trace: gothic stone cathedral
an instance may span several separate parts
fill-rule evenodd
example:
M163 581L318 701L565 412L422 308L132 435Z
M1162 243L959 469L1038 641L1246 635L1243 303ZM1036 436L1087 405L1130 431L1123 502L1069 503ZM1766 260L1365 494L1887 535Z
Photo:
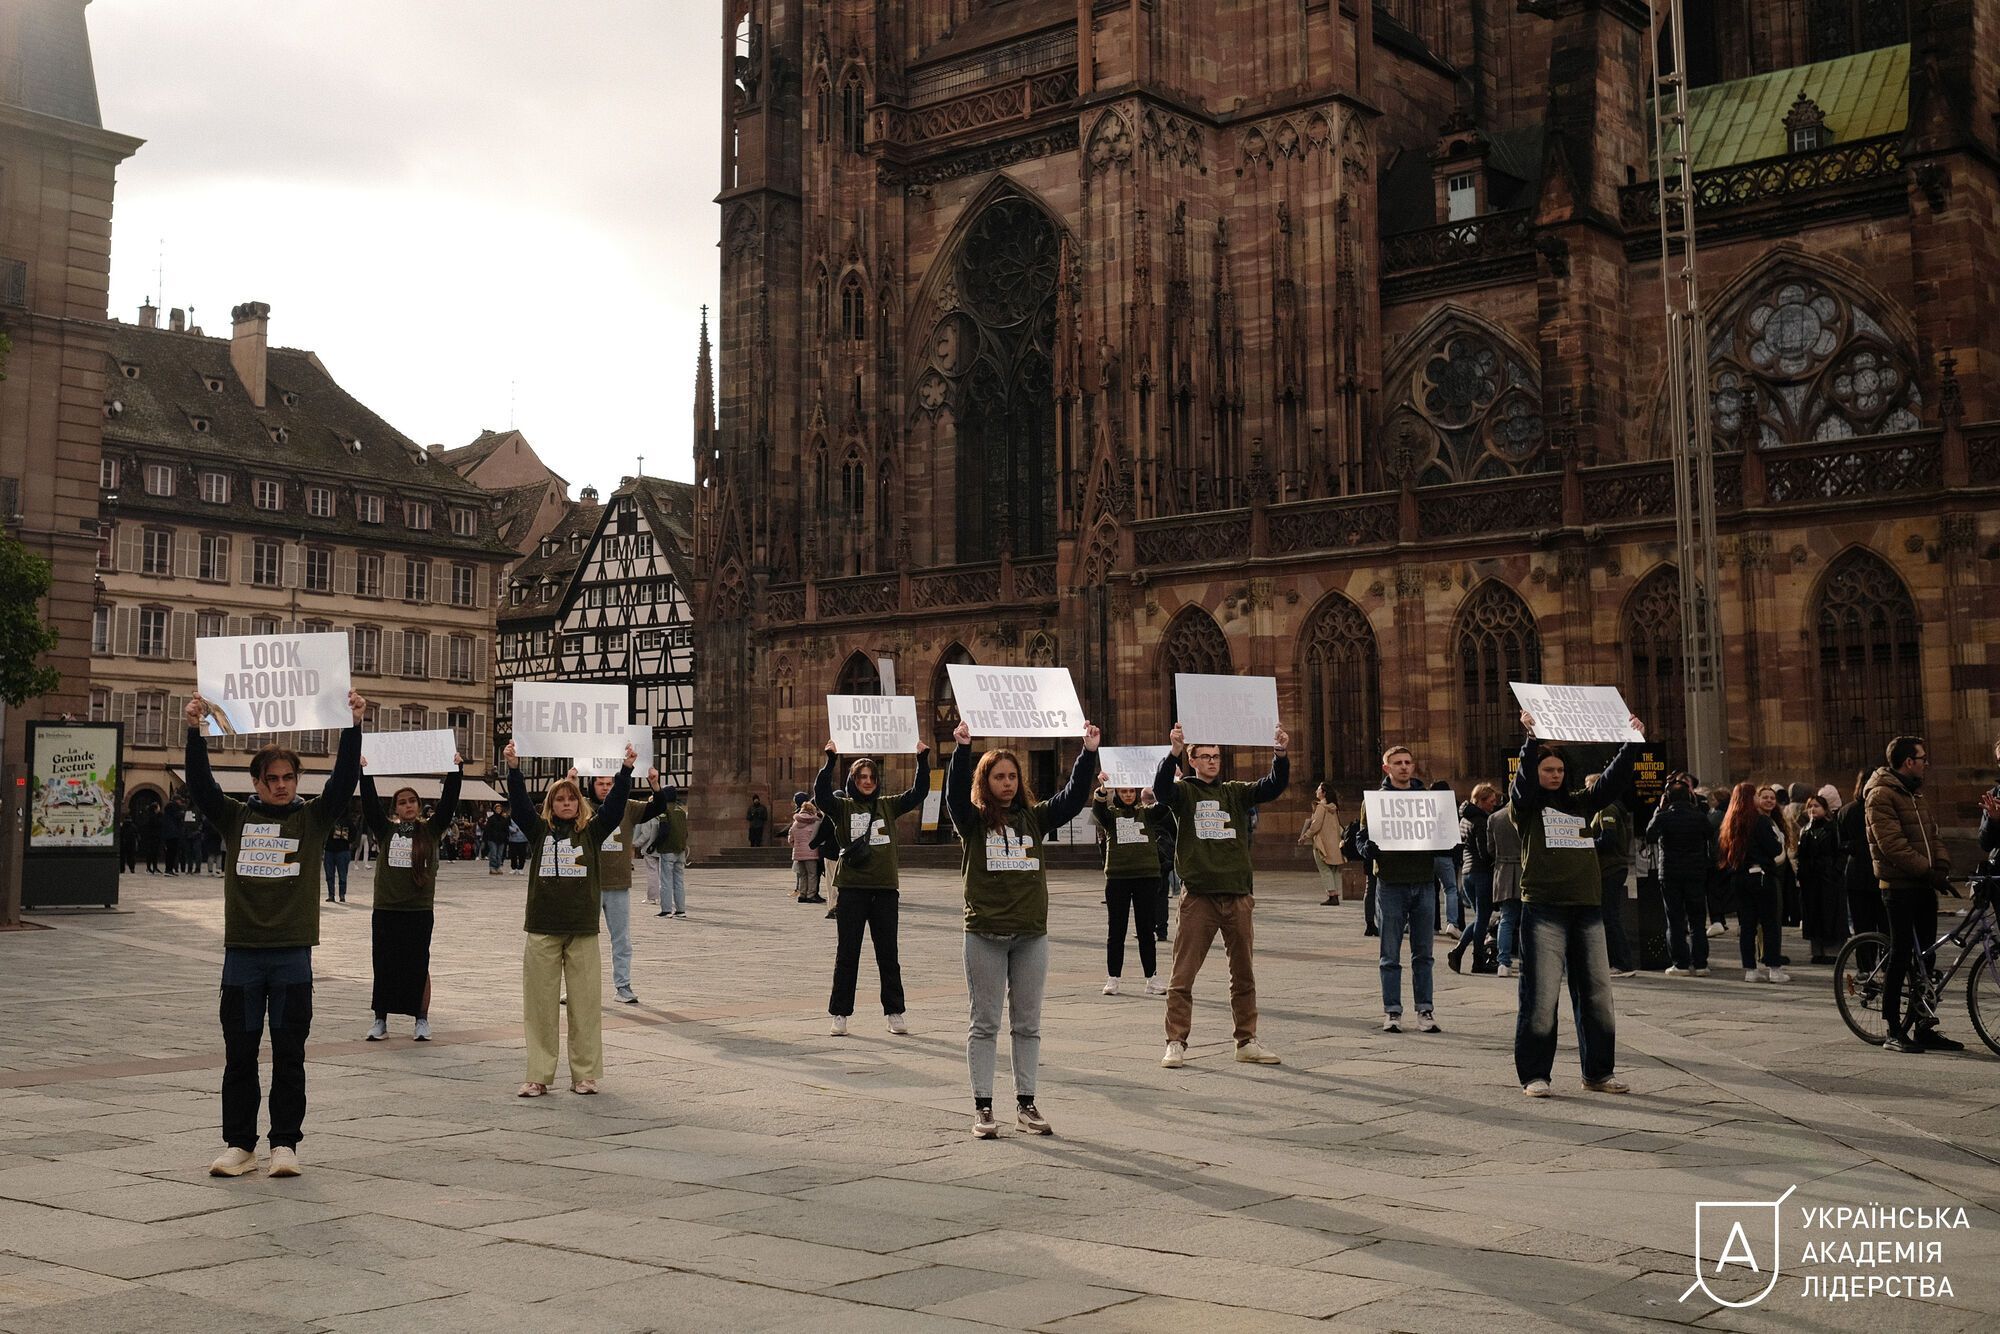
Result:
M1322 776L1348 792L1373 780L1384 740L1412 744L1425 773L1465 784L1495 775L1518 733L1508 678L1619 684L1670 749L1681 735L1680 621L1666 428L1647 6L1628 0L732 0L724 10L719 353L704 349L697 420L698 820L736 841L750 790L782 801L817 765L827 692L875 690L881 658L941 737L955 721L946 662L1066 664L1114 743L1163 739L1176 671L1275 674L1296 745L1294 808ZM1969 809L2000 682L2000 332L2000 0L1691 0L1688 64L1723 540L1723 587L1734 776L1849 784L1896 730L1928 730L1956 819ZM1056 756L1038 748L1030 772L1046 791ZM1264 824L1273 844L1296 833L1290 817Z

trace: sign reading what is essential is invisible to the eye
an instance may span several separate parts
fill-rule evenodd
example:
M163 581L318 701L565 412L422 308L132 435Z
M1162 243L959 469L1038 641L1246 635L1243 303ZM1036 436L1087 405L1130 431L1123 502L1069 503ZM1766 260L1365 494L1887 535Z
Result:
M580 760L601 757L621 757L628 740L628 688L621 684L606 685L556 681L518 681L513 684L513 740L518 756Z
M366 762L365 772L372 778L399 775L422 775L448 773L455 769L454 756L458 754L455 733L449 729L398 732L368 732L363 735L363 758Z
M631 724L627 730L627 740L636 754L633 770L636 781L657 765L654 753L655 740L652 726L646 724ZM580 756L574 758L574 765L580 777L615 777L624 762L622 746L616 755Z
M1160 762L1172 750L1168 745L1142 746L1099 747L1099 769L1105 776L1105 786L1112 789L1145 789L1151 787Z
M1611 742L1644 741L1644 735L1630 726L1631 712L1617 687L1549 685L1509 682L1523 710L1534 718L1535 734L1543 740L1581 742Z
M1086 720L1068 668L999 667L947 664L959 715L974 736L1075 738L1081 735Z
M354 722L346 699L351 689L348 639L344 633L328 633L209 637L196 640L197 687L209 707L208 730L211 735L344 729Z
M1175 673L1175 690L1178 718L1188 744L1272 746L1279 721L1275 678Z
M842 754L909 754L914 752L919 740L916 701L913 696L829 695L827 699L830 738Z
M1447 851L1458 845L1460 836L1454 794L1446 791L1418 790L1405 791L1367 790L1363 794L1367 836L1383 851Z

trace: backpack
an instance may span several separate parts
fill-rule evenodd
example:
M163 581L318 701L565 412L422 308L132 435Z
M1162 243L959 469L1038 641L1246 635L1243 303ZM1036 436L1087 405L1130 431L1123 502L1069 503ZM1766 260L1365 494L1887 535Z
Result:
M838 861L842 851L835 822L829 817L822 816L809 843L811 849L818 852L824 861Z
M636 825L632 832L631 849L634 855L643 857L649 855L657 841L663 824L663 817L656 817Z
M1363 823L1358 819L1349 823L1342 832L1339 848L1345 859L1358 862L1363 860L1359 844Z

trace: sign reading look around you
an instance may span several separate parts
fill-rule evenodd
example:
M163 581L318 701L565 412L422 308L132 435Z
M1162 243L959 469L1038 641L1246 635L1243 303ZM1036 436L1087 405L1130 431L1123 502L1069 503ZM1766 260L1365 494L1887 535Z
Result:
M958 712L974 736L1075 738L1081 736L1086 720L1068 668L997 667L947 664Z
M348 638L343 632L199 638L196 642L197 686L209 707L208 730L211 735L344 729L354 722L346 699L351 689Z
M1279 721L1275 678L1176 673L1174 680L1178 719L1188 744L1232 745L1271 747Z
M1367 790L1363 794L1367 836L1383 851L1448 851L1459 844L1459 829L1454 794L1446 791L1416 790L1405 791Z
M1524 711L1533 717L1536 737L1552 741L1620 743L1645 740L1643 733L1630 726L1631 711L1616 687L1546 685L1510 682L1511 688Z
M914 753L919 741L916 702L914 696L828 695L829 738L841 753L853 755L881 754L885 755Z
M620 684L589 684L555 681L518 681L513 684L513 740L518 756L566 759L617 757L621 761L629 733L627 686Z

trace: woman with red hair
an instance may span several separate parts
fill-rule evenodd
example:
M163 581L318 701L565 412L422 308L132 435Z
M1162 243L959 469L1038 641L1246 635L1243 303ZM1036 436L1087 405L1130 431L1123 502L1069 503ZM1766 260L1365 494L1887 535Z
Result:
M1785 839L1771 816L1759 808L1759 789L1747 780L1734 786L1721 828L1719 867L1729 878L1738 910L1741 954L1745 981L1779 983L1791 980L1780 964L1782 890L1778 865L1785 852ZM1762 934L1761 967L1757 943Z

